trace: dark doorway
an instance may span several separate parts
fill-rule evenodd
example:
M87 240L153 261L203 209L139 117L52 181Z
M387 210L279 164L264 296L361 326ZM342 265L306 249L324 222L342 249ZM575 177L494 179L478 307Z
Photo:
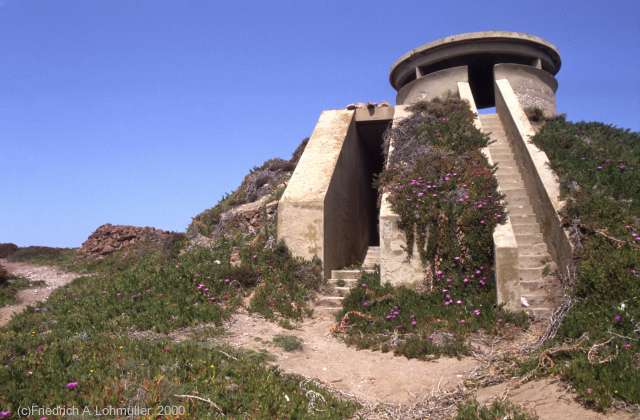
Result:
M466 65L468 68L468 73L469 83L478 109L487 108L495 106L493 66L498 63L510 63L531 65L531 58L512 54L485 54L473 54L456 57L452 57L427 66L420 67L420 72L424 75L447 68Z
M369 210L369 246L379 246L379 217L380 211L379 204L378 189L375 183L377 176L382 172L384 164L383 145L383 139L384 133L391 123L390 119L380 121L369 121L357 122L358 137L364 153L364 160L366 164L367 177L367 181L369 185L367 201L367 207Z

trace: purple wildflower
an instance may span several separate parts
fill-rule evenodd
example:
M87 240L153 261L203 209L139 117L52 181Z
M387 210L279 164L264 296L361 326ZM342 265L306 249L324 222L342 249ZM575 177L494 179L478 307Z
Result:
M480 316L481 312L480 309L474 309L472 312L473 315L476 316Z
M78 386L78 382L70 382L65 385L65 386L67 389L72 390L76 389Z
M614 317L614 322L619 323L622 321L622 316L620 314L616 314Z

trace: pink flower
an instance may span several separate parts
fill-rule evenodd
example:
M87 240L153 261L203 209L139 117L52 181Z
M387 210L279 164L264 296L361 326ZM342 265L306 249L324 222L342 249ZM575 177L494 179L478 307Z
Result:
M623 348L627 350L631 349L632 346L631 343L626 342L623 344Z
M476 316L480 316L481 312L480 309L474 309L472 312L473 315Z
M614 317L614 322L619 323L622 321L622 316L620 314L616 314Z
M466 276L463 280L464 285L465 284L468 284L469 282L468 276L467 278Z
M205 285L203 284L198 284L197 286L197 290L198 288L199 290L205 287Z
M9 418L11 415L12 414L11 411L7 410L3 410L5 411L0 411L0 419L2 419Z
M78 386L78 382L69 382L71 383L67 383L66 386L67 389L72 390L76 389Z
M463 301L461 300L457 300L456 303L457 304L459 305L463 303Z
M462 320L459 320L459 324L465 324L465 320L464 319L460 319Z

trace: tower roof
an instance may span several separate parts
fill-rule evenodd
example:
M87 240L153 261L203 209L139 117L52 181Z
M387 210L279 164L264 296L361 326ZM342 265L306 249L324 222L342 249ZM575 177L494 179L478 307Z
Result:
M425 44L410 51L399 58L391 67L390 76L391 85L397 90L416 78L416 70L424 74L450 67L466 64L480 56L494 58L496 62L532 62L538 59L542 69L554 75L559 71L561 64L559 52L555 46L542 38L524 33L499 31L465 33L450 36Z

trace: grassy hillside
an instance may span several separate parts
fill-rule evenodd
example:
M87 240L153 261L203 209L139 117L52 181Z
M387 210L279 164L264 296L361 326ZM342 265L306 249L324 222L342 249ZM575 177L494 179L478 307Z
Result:
M562 117L547 122L533 140L549 157L552 167L559 174L563 196L568 202L563 217L567 228L571 231L576 251L576 274L570 278L573 305L561 325L554 346L569 341L576 346L575 350L557 353L551 370L560 373L574 385L584 402L599 408L606 408L616 399L632 403L640 403L640 283L640 134L599 123L571 123Z

